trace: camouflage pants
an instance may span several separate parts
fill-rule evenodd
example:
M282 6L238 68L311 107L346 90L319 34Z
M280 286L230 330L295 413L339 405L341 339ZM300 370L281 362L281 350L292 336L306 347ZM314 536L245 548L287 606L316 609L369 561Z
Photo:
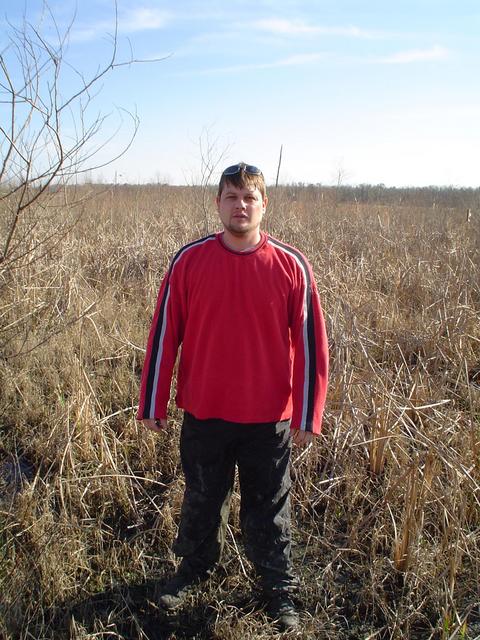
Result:
M296 591L297 583L291 561L290 504L290 463L291 443L289 422L239 424L217 419L199 420L185 412L180 441L181 460L185 479L185 491L177 540L174 545L174 553L183 557L182 566L200 574L208 574L220 558L224 544L230 502L236 466L238 467L241 496L240 518L246 555L254 565L266 594L279 590Z

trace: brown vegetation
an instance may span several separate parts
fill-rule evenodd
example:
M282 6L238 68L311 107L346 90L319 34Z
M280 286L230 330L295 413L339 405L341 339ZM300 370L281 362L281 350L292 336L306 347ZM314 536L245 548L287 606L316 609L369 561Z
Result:
M302 581L304 638L354 639L475 638L480 632L479 544L480 422L480 222L474 207L468 223L462 204L443 205L407 194L386 203L345 191L343 199L318 187L281 188L273 195L267 230L302 249L313 265L328 324L331 347L331 380L323 434L308 454L294 453L295 554ZM155 604L156 583L175 566L171 551L182 493L177 448L179 414L172 403L173 427L161 436L145 432L134 418L144 346L160 279L175 249L204 233L203 194L193 188L119 186L82 196L75 211L63 210L61 242L32 248L0 272L0 634L6 638L90 638L266 638L274 636L261 611L248 605L253 575L242 554L236 494L224 569L177 615L164 615ZM55 216L45 215L33 229L42 239L54 232Z

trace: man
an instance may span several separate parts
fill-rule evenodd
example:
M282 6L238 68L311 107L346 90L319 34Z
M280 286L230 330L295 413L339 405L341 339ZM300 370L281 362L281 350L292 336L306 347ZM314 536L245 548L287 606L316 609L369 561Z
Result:
M174 552L183 558L177 572L164 589L159 601L166 609L180 605L192 587L210 575L222 552L235 469L237 465L241 492L240 517L245 549L259 577L270 615L283 630L297 627L300 621L291 596L298 588L291 560L289 460L292 442L304 447L319 433L326 392L328 359L325 327L312 270L304 256L297 250L265 234L260 228L267 204L264 176L257 167L240 162L222 171L216 203L223 231L185 245L174 257L161 286L150 333L142 377L138 417L148 429L160 432L167 426L167 411L172 373L180 344L176 402L184 411L180 448L186 487Z

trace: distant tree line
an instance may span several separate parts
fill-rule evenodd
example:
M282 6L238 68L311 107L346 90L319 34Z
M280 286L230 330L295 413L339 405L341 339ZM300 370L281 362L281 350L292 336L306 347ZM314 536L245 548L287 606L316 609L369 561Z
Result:
M335 203L340 204L351 203L396 206L400 205L433 208L463 208L475 210L480 209L480 187L474 188L447 186L405 187L388 187L383 184L362 184L354 186L346 185L334 186L299 182L279 186L267 185L267 189L270 195L275 192L291 200L304 199L307 194L308 199L327 204ZM163 189L189 191L200 189L204 190L208 197L214 198L217 189L216 185L175 185L158 182L148 182L140 184L128 183L111 183L98 178L94 180L84 180L84 184L123 189L135 188Z
M383 184L371 185L371 184L328 186L317 184L296 183L287 187L291 194L301 189L306 189L310 191L323 194L323 199L340 203L351 202L390 205L397 205L401 204L430 207L449 207L454 208L463 207L480 208L480 187L474 188L447 186L403 187L388 187Z

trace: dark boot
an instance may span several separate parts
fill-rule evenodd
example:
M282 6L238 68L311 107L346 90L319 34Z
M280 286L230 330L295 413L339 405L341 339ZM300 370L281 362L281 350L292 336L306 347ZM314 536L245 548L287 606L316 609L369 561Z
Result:
M190 593L202 582L208 579L210 572L206 571L199 572L191 568L186 562L182 561L177 571L163 586L158 600L161 607L165 609L172 610L182 605Z
M299 615L295 605L289 593L284 591L279 591L270 597L267 603L267 614L275 623L280 631L288 631L297 630L300 625Z

